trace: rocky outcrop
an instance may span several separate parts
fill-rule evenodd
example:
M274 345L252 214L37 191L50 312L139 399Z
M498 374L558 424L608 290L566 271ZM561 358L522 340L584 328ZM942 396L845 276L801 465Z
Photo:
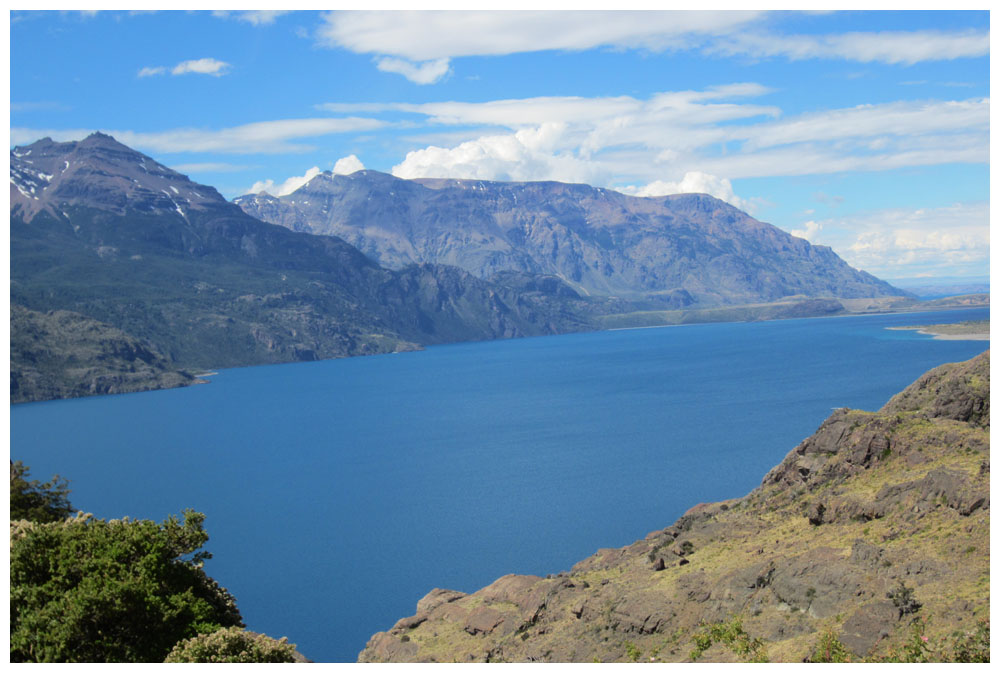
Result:
M910 621L925 618L930 640L971 627L989 614L989 352L972 360L931 370L876 413L839 409L765 477L761 486L743 498L695 506L673 524L621 549L602 549L564 573L547 577L509 575L470 595L436 589L418 603L417 614L372 637L358 661L690 661L693 636L703 624L740 618L748 634L763 641L771 661L801 661L813 654L822 633L832 632L855 659L877 654L909 637ZM719 646L704 653L702 660L734 660L735 655Z

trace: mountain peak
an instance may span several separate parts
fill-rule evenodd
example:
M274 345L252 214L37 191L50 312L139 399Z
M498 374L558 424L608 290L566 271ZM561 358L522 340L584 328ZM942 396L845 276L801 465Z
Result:
M69 207L87 207L122 214L128 210L172 212L185 217L186 210L227 203L214 188L192 182L185 176L101 132L95 132L80 141L57 142L44 138L26 146L15 147L10 154L11 206L28 222L42 210L57 215Z

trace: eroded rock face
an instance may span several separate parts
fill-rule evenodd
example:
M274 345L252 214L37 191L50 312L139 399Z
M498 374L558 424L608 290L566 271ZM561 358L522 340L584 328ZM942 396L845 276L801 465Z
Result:
M988 616L989 541L988 392L989 352L970 361L933 370L876 413L838 410L766 476L760 487L741 499L696 505L672 525L621 549L602 549L567 572L546 578L509 575L470 595L436 589L418 603L417 614L372 637L359 661L627 661L640 651L640 660L688 661L692 636L703 622L722 622L738 615L750 636L763 639L772 661L801 661L811 656L823 631L832 630L855 659L879 653L908 636L910 619L929 617L928 635L935 637L971 625L976 616ZM911 613L893 602L901 585L911 591L920 611ZM739 657L718 644L705 654L705 660L732 661ZM953 405L939 396L954 395L964 402Z

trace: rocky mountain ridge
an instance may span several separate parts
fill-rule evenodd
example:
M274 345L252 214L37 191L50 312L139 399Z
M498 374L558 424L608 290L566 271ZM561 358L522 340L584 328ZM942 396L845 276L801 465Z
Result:
M582 184L429 179L405 180L371 170L345 175L321 173L294 192L280 198L264 193L239 197L233 202L255 217L299 231L340 236L385 267L400 268L413 263L441 263L458 266L485 280L503 271L555 275L583 294L657 299L665 309L775 301L791 296L822 297L862 297L907 296L906 292L850 267L829 248L808 243L706 194L683 194L660 197L635 197Z
M547 577L508 575L471 594L436 588L419 601L414 615L373 636L358 658L361 662L528 661L735 661L749 658L776 661L827 660L833 650L846 659L892 660L918 633L921 656L935 661L949 656L946 643L957 642L986 623L987 657L989 605L989 351L967 362L944 365L925 374L875 413L839 408L743 498L695 506L673 524L623 549L602 549L567 572Z

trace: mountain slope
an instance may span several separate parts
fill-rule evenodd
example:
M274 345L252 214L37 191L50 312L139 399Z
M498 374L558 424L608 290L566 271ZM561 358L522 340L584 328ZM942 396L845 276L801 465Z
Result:
M417 604L417 613L372 636L359 661L565 661L690 660L696 645L729 637L747 647L747 654L779 661L801 661L837 640L848 658L889 657L920 627L931 659L946 657L951 632L972 632L989 611L989 351L967 362L945 365L925 374L876 413L839 409L771 471L758 489L739 499L695 506L673 524L623 549L602 549L567 572L547 577L509 575L470 595L436 588ZM718 641L701 654L704 660L731 661L741 658ZM725 625L706 640L704 623Z
M556 275L585 294L663 298L667 306L736 304L773 301L796 295L854 298L908 294L848 265L828 248L811 244L757 220L722 201L700 193L642 199L584 185L549 182L514 183L436 179L404 180L373 171L360 171L347 176L322 173L290 195L276 198L264 193L239 197L234 202L247 213L293 230L340 236L385 266L396 269L412 263L443 263L458 266L484 279L505 271Z
M10 354L12 403L103 394L133 392L190 385L199 382L194 376L171 366L161 354L119 330L81 315L66 311L57 311L45 314L12 304Z
M176 366L210 368L306 360L413 349L418 345L571 331L589 326L564 298L549 299L544 293L526 293L489 283L458 269L427 265L396 272L381 268L341 238L298 233L253 219L209 187L201 185L100 133L79 142L57 143L47 139L11 151L11 301L34 311L70 310L105 323L151 345Z

